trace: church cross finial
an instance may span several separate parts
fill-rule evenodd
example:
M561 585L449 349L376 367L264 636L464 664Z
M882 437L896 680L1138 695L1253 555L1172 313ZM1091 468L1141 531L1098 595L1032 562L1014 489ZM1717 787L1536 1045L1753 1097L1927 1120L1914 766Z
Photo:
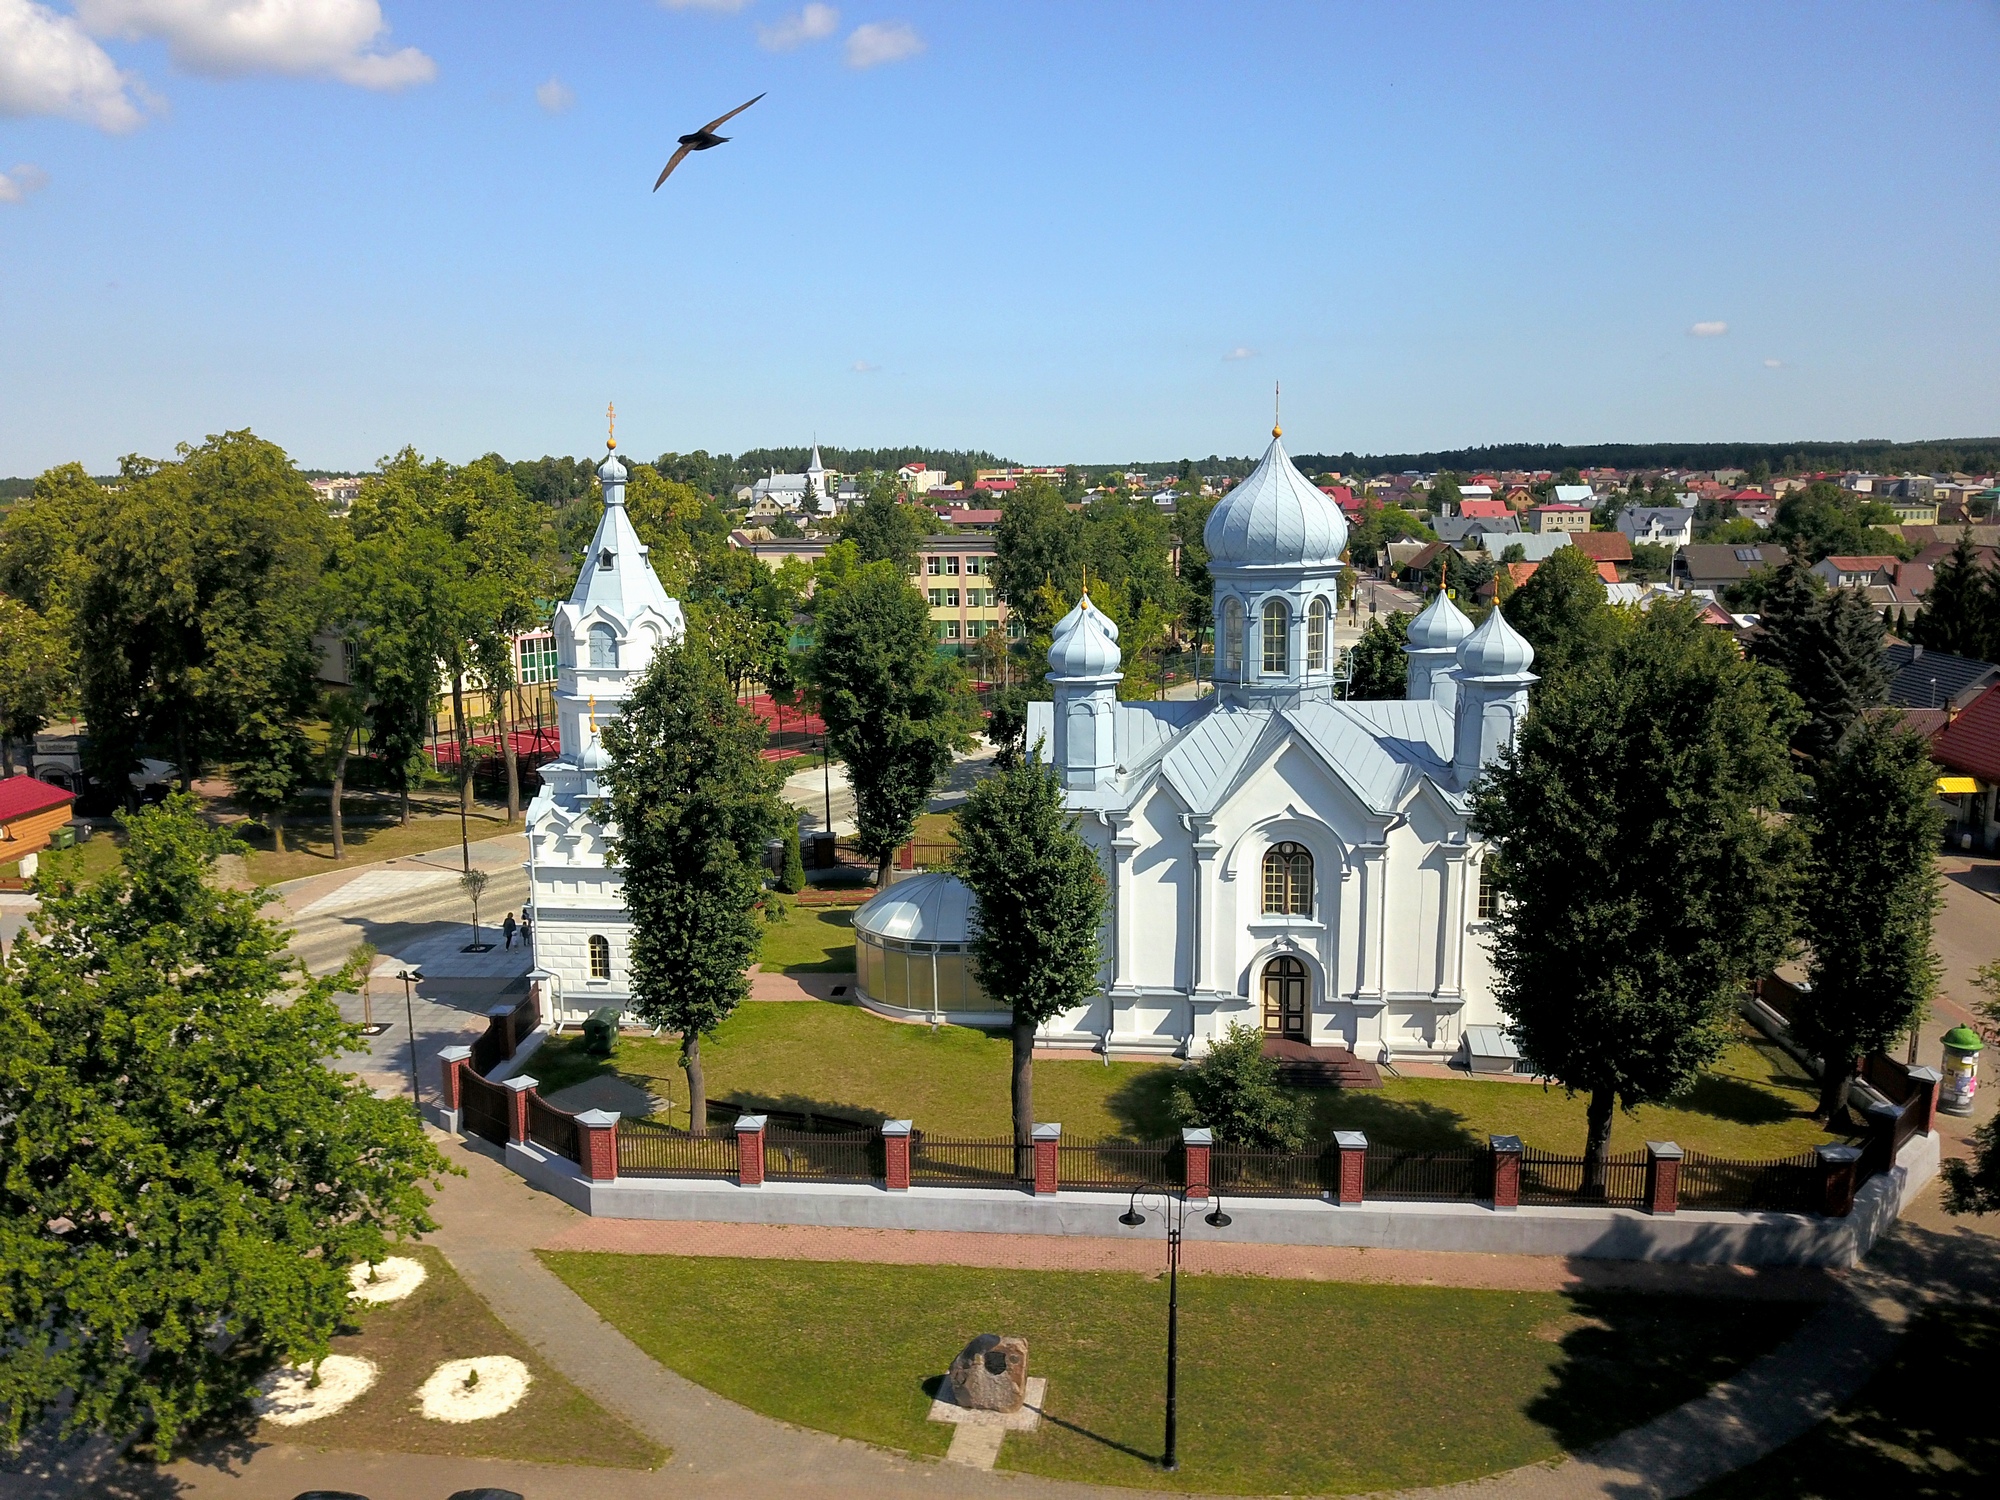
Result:
M615 450L616 446L615 435L615 403L607 403L608 438L606 447L610 450Z
M1272 433L1273 439L1280 438L1282 431L1280 420L1280 382L1274 381L1274 422Z

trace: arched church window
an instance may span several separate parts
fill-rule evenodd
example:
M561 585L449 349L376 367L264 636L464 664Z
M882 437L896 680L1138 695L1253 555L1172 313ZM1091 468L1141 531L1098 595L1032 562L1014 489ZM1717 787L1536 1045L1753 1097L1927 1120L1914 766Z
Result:
M1311 672L1325 671L1327 664L1327 639L1329 608L1325 596L1317 596L1311 602L1308 613L1307 642L1307 670Z
M1243 603L1233 597L1225 600L1223 607L1223 670L1229 677L1234 678L1241 673L1244 643L1245 615Z
M588 632L589 650L589 666L593 668L616 668L618 664L618 648L615 635L610 626L600 623L592 626Z
M1272 847L1265 855L1263 863L1263 910L1266 915L1311 915L1313 899L1313 872L1311 855L1303 846L1289 841Z
M1265 674L1283 675L1289 671L1288 611L1283 601L1273 599L1266 602L1262 611L1262 669Z
M609 979L611 975L611 963L610 946L607 939L601 935L593 935L588 940L590 972L591 979Z

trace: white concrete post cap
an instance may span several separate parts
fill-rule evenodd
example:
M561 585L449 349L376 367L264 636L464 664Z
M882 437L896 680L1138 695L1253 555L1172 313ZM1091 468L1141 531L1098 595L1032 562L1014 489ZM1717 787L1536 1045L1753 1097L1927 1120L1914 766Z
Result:
M1681 1160L1685 1152L1675 1143L1670 1141L1664 1142L1647 1141L1644 1146L1651 1157L1663 1160Z
M913 1133L913 1121L906 1119L884 1121L881 1126L881 1133L885 1136L907 1136Z
M1519 1155L1523 1150L1523 1144L1519 1136L1507 1135L1494 1135L1489 1137L1491 1149L1497 1153Z
M1824 1145L1814 1148L1822 1164L1844 1164L1858 1161L1862 1153L1859 1148L1846 1145Z
M452 1045L441 1048L437 1055L441 1061L450 1062L465 1061L471 1058L471 1048L466 1045Z
M1061 1136L1062 1127L1059 1122L1043 1122L1034 1124L1032 1128L1032 1139L1037 1141L1056 1140Z
M621 1116L621 1112L603 1109L589 1109L576 1113L575 1118L578 1125L590 1128L604 1128L615 1126Z
M1336 1130L1335 1135L1336 1145L1343 1150L1367 1150L1368 1142L1365 1132L1344 1130Z
M489 1018L501 1018L511 1015L515 1008L512 1004L499 1004L489 1008L486 1013Z
M1182 1127L1183 1146L1213 1146L1213 1131L1205 1127Z
M740 1115L734 1128L740 1133L757 1132L765 1129L767 1121L766 1115Z
M535 1088L538 1082L535 1078L525 1075L517 1075L502 1081L501 1086L517 1093Z
M1924 1083L1939 1082L1942 1075L1936 1070L1926 1066L1917 1066L1909 1069L1907 1075L1912 1081Z

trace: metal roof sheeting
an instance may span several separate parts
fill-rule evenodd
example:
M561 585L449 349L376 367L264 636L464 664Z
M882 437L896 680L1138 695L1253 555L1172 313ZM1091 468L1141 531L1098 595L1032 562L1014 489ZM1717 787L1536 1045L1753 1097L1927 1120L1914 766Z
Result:
M896 882L864 904L852 922L857 934L908 941L960 944L969 943L975 926L976 902L969 888L950 873L930 872Z

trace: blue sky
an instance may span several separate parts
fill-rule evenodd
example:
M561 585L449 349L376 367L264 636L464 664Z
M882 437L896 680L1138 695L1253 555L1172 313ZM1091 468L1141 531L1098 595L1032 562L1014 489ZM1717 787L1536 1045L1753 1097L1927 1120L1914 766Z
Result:
M2000 433L2000 9L1989 3L1632 6L981 3L595 0L323 0L290 32L255 0L0 0L0 475L76 458L103 472L120 455L250 425L314 467L364 466L405 443L453 458L596 449L611 399L629 452L800 442L981 446L1028 461L1107 461L1256 451L1279 379L1293 451L1387 451L1497 441L1919 437ZM651 194L675 136L764 89L767 97Z

